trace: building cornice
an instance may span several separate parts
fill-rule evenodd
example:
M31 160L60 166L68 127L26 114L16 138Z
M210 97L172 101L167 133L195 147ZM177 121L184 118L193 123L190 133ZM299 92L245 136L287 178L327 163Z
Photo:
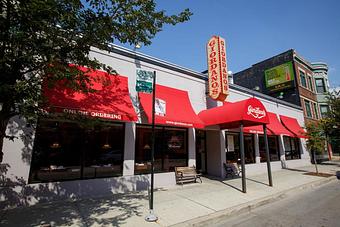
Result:
M162 67L175 71L207 81L208 80L207 75L175 64L153 57L136 51L113 44L110 44L110 52L145 62ZM288 106L297 109L301 110L301 107L279 99L272 97L250 89L234 84L229 84L231 90L241 91L247 94L280 104ZM103 52L99 50L97 51L94 50L95 52L103 54Z

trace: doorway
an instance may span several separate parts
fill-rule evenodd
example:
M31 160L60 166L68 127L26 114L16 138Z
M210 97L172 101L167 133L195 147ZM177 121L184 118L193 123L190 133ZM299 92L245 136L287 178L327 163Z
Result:
M199 172L203 173L207 173L207 154L206 149L207 151L206 142L206 131L202 130L197 130L196 128L196 168Z

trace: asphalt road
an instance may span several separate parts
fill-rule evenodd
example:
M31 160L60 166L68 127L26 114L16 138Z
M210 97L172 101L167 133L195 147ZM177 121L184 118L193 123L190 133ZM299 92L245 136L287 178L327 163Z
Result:
M247 227L280 226L285 227L289 226L300 227L340 227L340 180L332 181L316 188L301 190L290 193L284 198L280 200L255 209L249 212L237 216L227 217L216 224L211 226L219 227L226 226Z

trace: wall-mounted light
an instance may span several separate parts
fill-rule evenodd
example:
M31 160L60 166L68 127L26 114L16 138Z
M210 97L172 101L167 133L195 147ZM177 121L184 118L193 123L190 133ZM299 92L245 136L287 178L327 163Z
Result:
M139 42L137 42L134 47L134 50L139 49L141 48L142 44Z
M280 92L278 97L276 98L283 99L284 92Z
M1 103L0 101L0 111L2 111L3 105L2 101Z

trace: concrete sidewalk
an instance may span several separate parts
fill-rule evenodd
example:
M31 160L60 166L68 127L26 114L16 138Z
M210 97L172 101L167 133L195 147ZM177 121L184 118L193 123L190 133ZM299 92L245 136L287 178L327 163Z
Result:
M233 213L250 209L278 199L287 193L294 193L294 190L302 190L307 187L311 187L323 184L336 179L336 176L329 177L325 177L306 175L306 172L315 170L313 165L294 169L286 169L273 172L273 179L274 187L269 187L266 174L254 176L247 178L247 194L241 193L241 178L226 180L222 181L218 179L207 178L203 178L203 183L189 184L166 190L159 190L155 192L154 205L155 212L160 219L155 223L148 223L143 220L148 212L148 196L147 192L138 192L122 194L118 194L113 196L94 199L85 199L77 201L62 201L22 208L18 208L5 211L0 211L0 226L43 226L43 224L49 224L52 226L170 226L174 225L185 226L208 223L213 221L224 215L229 215ZM330 163L327 165L318 165L320 172L335 174L336 171L340 171L340 163Z

